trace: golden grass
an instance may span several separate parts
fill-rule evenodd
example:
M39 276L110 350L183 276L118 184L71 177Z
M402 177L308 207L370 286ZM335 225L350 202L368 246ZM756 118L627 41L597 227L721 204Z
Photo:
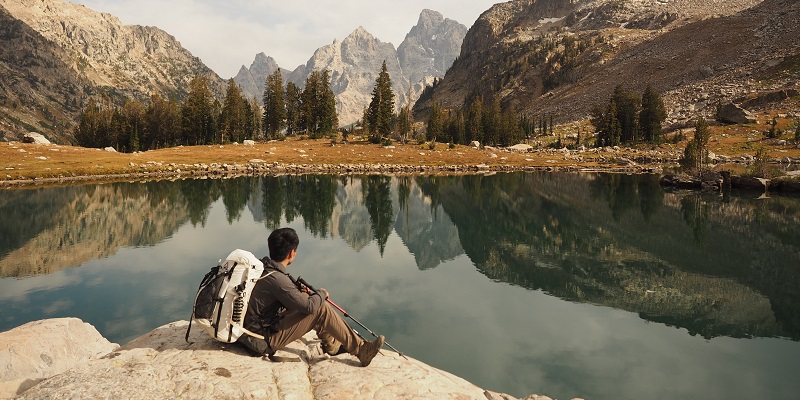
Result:
M677 144L645 145L619 151L582 152L578 157L551 150L540 150L530 153L507 152L494 149L479 149L458 145L451 149L447 144L438 143L432 151L427 144L397 144L387 147L368 143L362 140L333 144L329 138L316 140L291 138L284 141L258 143L254 146L236 145L213 145L178 147L128 154L72 146L27 144L18 142L0 143L0 185L25 185L44 180L49 182L66 181L89 177L102 180L124 179L132 175L147 173L201 170L212 164L247 165L258 159L258 165L282 164L302 166L347 165L397 165L423 167L466 166L487 165L496 168L547 167L577 169L605 169L618 168L622 165L614 161L622 158L635 159L637 155L659 153L674 163L682 152L686 141ZM765 140L763 132L769 130L772 114L760 114L758 124L713 127L709 149L719 155L734 157L747 153L753 155L759 147L765 147L771 157L780 159L784 157L800 158L800 150L794 142L794 121L787 118L778 118L778 128L785 131L781 138ZM556 130L565 137L579 124L573 124ZM554 142L554 137L536 139L544 145ZM693 136L693 129L684 129L687 140ZM572 143L567 138L563 143Z

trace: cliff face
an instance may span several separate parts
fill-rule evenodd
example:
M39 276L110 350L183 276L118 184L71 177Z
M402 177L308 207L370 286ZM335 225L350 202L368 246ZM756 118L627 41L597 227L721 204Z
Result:
M373 88L384 60L392 82L392 88L396 96L395 103L397 110L417 99L426 85L430 85L434 78L441 78L459 54L462 42L467 30L465 26L457 22L443 17L440 13L430 10L422 10L417 24L410 31L397 49L390 43L380 41L361 26L341 41L335 39L331 44L318 49L305 65L301 65L291 72L282 72L285 81L303 87L307 77L315 70L329 70L331 74L331 87L337 99L337 110L341 126L351 124L361 118L365 107L369 104ZM243 66L234 81L242 85L247 95L262 99L265 78L279 68L272 58L260 53L249 69Z
M266 78L277 70L281 70L281 73L285 80L290 71L280 68L277 63L273 58L268 56L263 53L258 53L249 68L242 65L237 75L233 78L235 82L241 86L244 93L251 97L255 97L261 105L263 102L263 94L265 87L265 82Z
M218 76L187 50L172 36L157 28L122 24L119 19L109 14L95 12L83 6L59 0L0 0L0 9L5 9L2 18L28 32L27 36L36 39L23 41L9 40L4 44L2 53L33 54L47 53L47 62L36 73L23 76L42 98L27 102L18 113L24 115L36 114L38 107L56 108L64 112L65 121L50 117L44 120L58 120L60 127L38 127L10 121L5 134L14 138L34 128L51 136L70 137L63 130L68 129L87 96L105 94L113 101L121 102L130 97L144 100L157 93L165 97L185 95L189 82L194 75L203 75L209 78L214 89L220 94L224 93L224 83ZM63 101L56 96L47 96L48 92L58 92L66 82L68 93L67 100ZM0 85L7 87L18 84L6 74L0 77ZM11 68L26 69L18 63L9 63ZM0 107L14 108L6 105L0 103ZM34 46L45 45L42 50ZM4 35L0 40L5 40L8 35ZM36 97L35 93L27 97Z
M604 102L618 85L640 94L648 84L663 94L670 115L667 122L677 122L712 113L716 102L735 98L753 90L790 85L800 74L793 61L800 53L800 43L792 38L800 36L798 3L784 0L742 0L729 2L569 0L518 0L495 5L481 16L466 35L459 58L433 93L448 108L459 108L476 96L499 96L504 107L512 105L527 115L554 115L557 124L587 117L592 106ZM425 116L430 106L430 98L418 103L415 109L418 118Z

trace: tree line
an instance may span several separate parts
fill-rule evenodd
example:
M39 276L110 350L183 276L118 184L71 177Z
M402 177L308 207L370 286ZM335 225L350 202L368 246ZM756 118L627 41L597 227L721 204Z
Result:
M277 70L266 79L263 97L264 110L262 123L265 137L269 139L278 139L283 135L291 135L301 132L307 133L311 138L320 138L338 128L338 117L336 109L336 99L331 87L331 81L330 70L314 71L307 77L302 90L292 82L288 82L284 88L281 72Z
M261 117L260 106L255 98L249 100L245 98L240 87L231 79L228 84L225 98L222 103L213 93L206 77L196 76L191 81L186 99L182 103L172 98L167 100L158 94L152 95L146 105L137 100L129 99L121 107L114 105L107 97L101 100L89 99L81 114L75 132L75 138L79 145L86 147L112 147L121 152L135 152L182 145L194 145L238 142L256 137L261 129Z
M197 76L190 81L188 94L182 103L174 99L166 99L157 94L152 95L146 104L134 99L128 99L123 106L115 105L107 96L99 100L90 99L80 114L74 137L80 146L97 148L112 147L121 152L132 152L184 145L222 144L262 138L277 139L282 135L305 132L314 138L335 130L338 126L335 97L330 87L330 73L326 71L316 71L309 75L302 90L292 83L288 83L284 90L279 70L266 79L266 86L263 97L264 104L263 111L256 98L247 99L240 86L230 79L222 102L213 94L207 77Z
M628 91L619 86L615 88L613 94L605 108L598 105L592 106L590 121L595 128L597 134L596 147L613 146L624 144L636 144L642 142L658 144L662 142L662 124L666 117L666 110L661 96L648 85L641 96L634 92Z

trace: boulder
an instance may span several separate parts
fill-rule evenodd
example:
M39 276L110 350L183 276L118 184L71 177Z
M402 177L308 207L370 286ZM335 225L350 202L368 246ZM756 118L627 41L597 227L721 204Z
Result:
M0 398L10 398L28 389L44 379L65 372L71 368L114 351L119 346L108 341L91 325L76 318L60 318L30 322L13 329L0 333Z
M731 124L739 124L756 123L756 117L747 110L733 103L727 103L719 108L717 118L721 122Z
M763 107L772 103L777 103L793 97L799 96L800 92L794 89L782 89L778 90L763 93L759 93L746 98L740 99L737 101L742 107L747 108Z
M509 150L517 152L528 152L532 151L533 147L529 145L525 144L517 144L512 146L508 147Z
M731 176L731 184L733 188L749 189L765 191L769 188L770 183L769 179L755 177L745 176Z
M255 141L247 139L243 141L243 145L248 146L253 146L255 145Z
M29 132L24 135L22 139L23 143L44 144L51 144L51 142L44 136L38 133L34 132Z
M106 147L105 146L104 151L108 152L112 152L113 153L117 152L114 147L108 146L110 147Z
M480 143L477 141L473 141L470 143L470 147L472 147L478 149L480 148Z
M115 399L213 399L218 398L287 399L410 399L414 398L449 399L515 399L508 395L486 391L459 377L432 367L412 358L405 359L396 353L384 349L367 368L362 368L356 358L348 354L330 357L320 351L320 340L311 332L277 354L300 362L273 363L260 357L252 357L237 345L224 345L215 341L199 329L192 329L191 344L183 341L188 322L178 321L160 327L101 357L77 365L68 371L45 380L21 394L19 399L83 399L92 398ZM99 340L78 336L69 328L62 332L51 332L54 337L62 336L85 343ZM531 395L528 399L547 399Z

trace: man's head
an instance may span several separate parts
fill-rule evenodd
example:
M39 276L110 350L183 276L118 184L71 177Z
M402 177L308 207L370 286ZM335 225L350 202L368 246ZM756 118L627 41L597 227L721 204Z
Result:
M273 231L268 238L268 246L271 259L277 262L287 261L292 256L293 256L292 251L296 251L299 244L299 238L295 230L291 228L281 228ZM287 265L294 259L288 261L286 264Z

